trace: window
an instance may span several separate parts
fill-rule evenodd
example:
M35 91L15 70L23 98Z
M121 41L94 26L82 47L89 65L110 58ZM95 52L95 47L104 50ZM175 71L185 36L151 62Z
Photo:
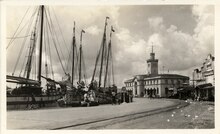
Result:
M187 82L185 81L187 80L183 79L183 83Z
M207 70L213 69L212 68L211 64L210 62L207 66Z
M168 88L166 86L165 90L165 94L168 95Z
M168 84L168 80L166 78L165 80L165 84Z

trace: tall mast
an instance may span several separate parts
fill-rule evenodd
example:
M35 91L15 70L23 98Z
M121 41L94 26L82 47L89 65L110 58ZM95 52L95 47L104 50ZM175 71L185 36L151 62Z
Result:
M104 31L102 45L101 43L102 47L102 50L101 63L100 71L99 76L99 87L101 86L101 82L102 78L101 80L102 74L103 63L104 51L104 46L106 42L106 29L107 23L107 19L109 19L109 17L106 17Z
M111 42L112 32L114 32L114 30L112 26L111 25L110 39L108 46L108 50L106 51L108 51L107 56L107 60L106 69L104 81L104 89L106 87L106 83L107 79L108 71L109 57L111 49Z
M29 79L31 70L32 58L35 47L36 39L36 30L34 30L34 32L30 35L32 36L31 39L31 43L30 47L29 52L27 63L25 69L25 71L24 76L26 72L26 78Z
M80 51L79 49L80 53L79 51L80 56L79 59L80 57L79 62L79 82L81 82L81 68L82 54L82 33L86 33L85 32L84 30L81 30L80 43Z
M75 58L74 60L75 54L75 44L76 46L75 42L76 44L75 37L75 20L74 22L73 35L73 48L72 52L73 50L72 61L72 83L73 85L74 77L74 64Z
M33 55L36 45L36 28L38 23L38 19L39 19L37 16L36 20L33 32L31 34L31 39L29 51L28 58L25 69L24 76L24 78L26 74L26 78L29 79L31 70L32 60ZM38 16L40 12L39 10L38 14Z
M42 52L43 38L43 27L44 19L43 21L44 17L44 5L41 5L41 24L40 39L40 43L39 56L39 60L38 75L38 81L41 82L41 71L42 57Z

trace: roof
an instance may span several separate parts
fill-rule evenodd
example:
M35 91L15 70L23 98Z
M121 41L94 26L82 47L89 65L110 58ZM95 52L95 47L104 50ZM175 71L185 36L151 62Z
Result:
M188 78L190 77L176 74L162 74L154 75L146 74L142 74L140 75L136 75L132 78L125 80L124 83L135 82L133 81L137 78L138 79L137 77L141 76L143 78L140 80L155 78L181 78L190 79Z
M212 84L210 83L206 83L204 84L198 85L195 87L199 88L212 87Z
M136 77L132 78L131 78L124 81L124 83L126 83L133 82L135 78Z
M181 78L190 79L188 78L190 77L181 75L175 74L157 74L159 75L154 76L156 75L152 76L149 76L144 79L153 78Z

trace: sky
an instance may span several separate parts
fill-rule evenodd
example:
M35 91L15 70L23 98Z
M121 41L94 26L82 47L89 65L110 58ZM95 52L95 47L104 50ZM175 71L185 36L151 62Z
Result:
M152 45L154 46L154 51L157 59L159 59L159 73L163 73L162 69L164 65L164 73L175 73L191 77L193 69L201 66L206 57L210 54L214 55L214 6L202 5L125 5L115 6L111 5L107 6L79 6L45 6L56 15L59 24L55 29L59 34L59 25L62 31L58 38L64 37L65 43L62 44L61 49L64 56L60 58L64 63L66 63L72 40L73 21L76 21L76 33L77 45L79 45L80 32L82 28L86 32L83 36L83 49L87 75L89 80L91 78L95 63L95 59L99 48L100 47L103 34L105 17L109 17L107 29L107 41L109 38L110 26L112 25L115 30L112 37L113 58L115 77L115 84L119 87L124 86L123 81L137 74L147 74L147 66L146 61L150 56ZM7 38L12 37L26 11L29 7L25 6L8 6L6 11L7 19ZM16 63L19 51L21 47L21 40L17 38L7 50L7 74L11 74ZM52 54L54 71L56 75L56 79L59 80L64 76L58 57ZM16 73L20 71L23 62L19 62ZM30 13L27 16L32 12L35 7L30 7ZM23 20L28 21L28 17ZM25 59L24 55L21 59ZM7 39L8 43L11 40Z

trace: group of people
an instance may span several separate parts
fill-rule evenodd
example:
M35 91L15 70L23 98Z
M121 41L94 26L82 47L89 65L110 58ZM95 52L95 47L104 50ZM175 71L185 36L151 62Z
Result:
M113 90L111 94L112 96L112 105L120 104L119 105L121 104L121 98L120 94L118 94L114 91Z
M93 90L89 90L88 92L84 94L84 102L86 102L88 107L89 106L90 106L91 101L92 102L95 102L95 97L96 99L95 92Z

